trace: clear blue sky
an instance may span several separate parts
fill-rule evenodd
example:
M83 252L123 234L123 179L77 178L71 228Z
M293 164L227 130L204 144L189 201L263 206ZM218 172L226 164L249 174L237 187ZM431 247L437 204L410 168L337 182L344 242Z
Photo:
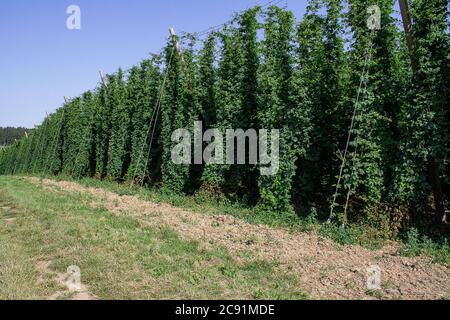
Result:
M52 112L62 104L63 96L73 97L96 87L99 81L98 70L102 69L107 73L115 72L119 67L127 69L148 56L148 52L158 52L162 47L168 34L168 29L171 25L178 31L201 31L229 20L234 12L243 10L256 4L266 4L267 0L72 0L0 0L0 126L24 126L30 128L40 123L45 116L45 112ZM67 30L66 25L67 15L66 10L71 3L81 7L81 30ZM299 19L304 15L307 1L298 0L289 0L287 5Z

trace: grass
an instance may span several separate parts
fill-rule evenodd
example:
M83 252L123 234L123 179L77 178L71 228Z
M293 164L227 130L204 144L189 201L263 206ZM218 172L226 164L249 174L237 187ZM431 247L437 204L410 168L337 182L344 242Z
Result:
M160 203L167 203L177 207L188 209L207 214L227 214L254 224L261 224L288 229L292 232L313 232L330 239L337 243L344 245L359 245L372 250L380 248L385 244L388 239L373 228L369 228L364 225L353 224L344 228L333 224L323 224L318 221L316 212L312 212L305 217L289 214L282 215L258 211L253 208L244 207L238 203L232 203L226 199L217 200L200 194L191 196L176 194L166 190L135 187L131 188L129 184L120 184L116 182L87 178L76 180L68 176L61 175L45 177L62 181L74 181L88 187L102 188L123 195L133 195L145 200ZM412 250L408 249L410 245L408 239L396 239L402 247L400 254L412 256L425 255L432 257L434 262L450 265L450 252L447 238L437 242L417 234L418 242L422 242L420 250Z
M45 192L38 186L18 177L0 176L0 299L45 299L59 290L64 290L56 280L54 275L44 272L35 266L41 261L50 262L49 270L62 275L69 265L80 266L82 283L88 286L89 291L100 299L302 299L308 298L299 286L297 276L280 271L276 264L244 257L239 262L234 260L224 248L216 247L205 249L197 242L180 239L175 231L164 226L156 228L143 225L132 217L114 215L103 208L93 209L89 204L92 200L88 194ZM123 186L108 184L109 188L118 191L127 192ZM156 198L156 193L147 192L145 196ZM94 185L94 181L84 180L84 184ZM106 182L98 182L97 186L105 187ZM160 202L168 199L160 195ZM182 200L173 198L174 203ZM144 191L132 190L139 193Z
M86 187L92 187L105 189L120 195L133 195L143 200L150 201L157 203L166 203L176 207L188 209L207 214L227 214L246 221L252 224L261 224L288 229L292 232L306 231L311 232L316 232L341 244L358 244L370 248L379 248L384 243L379 239L367 236L364 226L357 226L353 225L344 229L332 225L320 224L315 214L311 214L306 217L300 217L294 214L278 214L267 212L258 211L257 209L244 206L238 203L234 203L225 198L219 199L214 199L203 194L187 195L176 194L165 189L136 187L131 188L129 184L120 184L116 182L89 178L74 179L69 176L61 175L59 176L42 176L42 178L47 178L62 181L74 181Z
M433 257L433 263L447 264L445 265L450 266L450 247L448 241L445 239L438 243L435 242L425 236L420 237L418 230L413 228L408 231L407 236L406 243L400 251L401 255L409 257L423 255Z

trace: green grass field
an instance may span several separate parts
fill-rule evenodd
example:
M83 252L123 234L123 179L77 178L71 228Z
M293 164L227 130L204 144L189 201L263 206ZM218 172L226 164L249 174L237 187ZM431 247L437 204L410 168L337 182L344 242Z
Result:
M416 232L410 231L406 243L385 243L371 240L363 230L342 228L319 224L313 219L306 220L260 214L240 206L199 196L181 196L158 190L132 188L128 185L90 179L74 181L62 176L51 179L0 175L0 299L313 299L318 298L343 299L383 299L448 298L450 253L448 244L440 245L422 237ZM384 270L383 287L375 293L366 290L365 269L372 264L377 264ZM76 266L80 268L82 288L71 292L66 282L68 266Z
M103 208L93 209L87 204L90 196L80 193L62 194L44 191L39 187L21 178L1 176L0 182L0 299L47 299L59 292L58 299L71 298L54 276L65 273L68 266L75 265L80 266L82 283L86 285L90 293L100 299L172 299L176 298L199 299L213 298L284 299L303 299L307 297L299 287L296 277L274 271L275 265L267 262L242 259L238 262L232 259L224 248L216 247L208 249L201 248L197 242L181 240L175 232L166 226L155 228L145 226L133 218L115 216ZM40 268L43 263L48 265L48 271Z

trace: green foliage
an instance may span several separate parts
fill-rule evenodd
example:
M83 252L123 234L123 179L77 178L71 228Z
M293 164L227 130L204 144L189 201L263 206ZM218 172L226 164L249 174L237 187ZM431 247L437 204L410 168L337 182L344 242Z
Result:
M176 164L172 161L171 156L172 149L179 141L172 141L172 134L175 130L183 128L191 129L193 125L194 115L198 108L194 88L195 84L194 77L195 73L193 43L193 39L189 39L190 43L189 47L183 53L183 60L174 48L173 44L169 42L165 51L166 59L166 67L167 83L164 88L164 94L162 100L161 110L162 114L162 127L161 136L163 150L162 157L162 181L166 188L176 192L184 192L188 186L190 170L190 166L186 164Z
M79 132L79 142L77 150L77 154L72 169L72 173L74 177L91 176L95 173L96 162L95 145L96 134L95 127L95 114L98 96L97 96L91 92L84 93L81 101L82 109L80 116L80 122L81 126Z
M417 229L413 228L408 231L407 235L406 244L403 250L402 251L403 254L407 256L415 256L419 255L421 250L420 248L420 244L419 233Z
M294 18L292 14L277 7L272 7L267 10L264 28L265 36L262 44L263 58L264 63L262 64L259 73L259 119L260 127L270 130L275 129L280 129L280 167L278 175L259 177L260 209L282 213L292 211L291 200L293 178L296 171L295 163L298 157L304 157L309 139L309 105L304 93L301 76L298 71L294 69L294 52L292 40L294 29Z
M132 141L130 162L130 167L128 171L128 178L136 180L152 178L153 182L156 179L157 169L155 169L158 157L160 157L160 153L155 142L159 140L160 129L159 122L156 123L152 122L152 116L158 106L159 93L161 88L162 83L158 59L155 57L150 60L143 61L139 67L134 67L130 72L127 85L127 104L132 110L132 115L131 119L132 123ZM153 132L155 133L152 148L150 151L149 144Z
M434 263L439 263L443 264L450 265L450 246L447 239L440 242L433 241L429 238L425 236L420 237L418 230L414 228L412 228L407 232L407 236L404 245L400 251L400 254L404 256L411 257L422 255L426 255L432 257Z
M386 0L380 3L372 1L350 1L349 14L349 22L354 38L350 55L351 71L354 76L351 80L354 89L360 87L359 100L353 99L352 103L356 104L356 115L347 165L344 170L341 203L347 201L345 196L349 196L349 205L355 207L350 209L354 220L370 219L370 214L375 210L379 210L379 205L387 200L387 194L391 179L391 166L398 154L393 140L396 133L395 124L395 118L400 108L400 102L397 96L402 93L396 91L400 82L397 63L396 28L392 17L393 9L393 1ZM382 29L375 32L368 31L366 20L360 19L366 15L367 9L371 4L377 4L380 8ZM369 70L365 76L363 70ZM361 82L360 76L364 74Z
M257 38L257 33L259 26L257 18L261 8L255 7L244 12L235 19L232 25L226 27L219 35L222 46L222 53L219 63L217 87L217 123L215 127L224 133L228 129L235 129L239 128L245 130L252 128L259 128L258 119L258 72L260 61L260 50ZM203 183L203 189L210 193L216 194L225 191L230 197L255 204L255 199L258 193L257 186L254 182L258 178L255 165L226 165L207 166L204 171L202 179ZM246 158L248 158L248 142L246 142ZM224 146L227 138L224 136Z
M217 121L217 111L216 107L217 103L217 89L215 85L217 80L217 71L215 67L215 55L216 37L211 34L206 40L202 49L199 54L198 69L198 99L201 110L201 118L204 123L205 130L209 129L214 127Z
M449 129L448 116L448 108L450 75L448 21L448 14L447 1L427 1L417 0L412 3L412 13L414 18L413 33L416 40L415 45L415 52L412 58L417 67L408 90L408 94L399 116L399 125L401 134L400 143L400 149L404 159L396 165L395 194L398 200L404 202L426 203L430 188L430 182L427 178L427 164L431 161L435 161L442 175L448 156Z
M297 33L299 67L297 84L304 92L302 97L297 98L305 103L310 111L309 116L312 128L310 135L310 144L306 146L306 156L298 162L298 168L296 182L300 187L295 190L295 195L299 204L318 201L317 205L323 207L327 205L327 199L331 196L340 165L338 153L343 148L351 115L349 105L349 96L355 93L349 91L349 77L348 58L344 51L343 38L342 9L340 1L312 1L309 6L306 15L299 25ZM325 16L319 14L320 9L325 5Z
M131 116L130 109L126 102L127 90L123 72L120 68L117 74L108 76L107 99L108 109L112 110L111 119L111 134L109 142L108 157L107 174L110 179L117 180L122 179L127 171L130 159L131 140L130 127L131 124L130 119Z
M32 154L32 160L30 164L30 172L35 173L42 170L41 163L42 165L42 160L44 153L46 145L46 141L50 138L47 134L47 129L49 125L49 118L47 117L43 122L43 124L37 127L35 131L36 139L34 143Z
M108 162L108 153L110 140L111 128L111 116L112 112L111 105L108 103L107 88L106 86L102 85L97 92L98 99L95 118L96 120L94 129L96 132L96 175L100 178L104 178L106 175L107 166Z
M187 34L180 38L182 58L175 49L171 38L161 54L153 56L127 71L109 75L105 84L70 101L29 132L28 136L0 150L0 174L64 174L79 178L92 176L117 181L130 180L162 189L169 194L197 194L199 198L214 195L212 202L238 203L251 207L249 215L257 219L293 221L294 213L315 212L309 219L320 220L327 215L335 189L355 103L357 110L342 180L338 188L336 213L353 227L341 229L334 225L323 227L322 233L334 235L341 243L359 242L356 230L364 226L367 233L383 237L398 235L412 218L431 216L429 164L435 163L443 182L445 197L450 195L449 165L450 117L448 110L450 74L447 2L442 0L415 0L411 2L415 48L413 56L409 56L404 34L395 18L393 0L374 1L311 0L305 15L297 26L293 13L276 6L266 8L256 7L239 14L221 29L211 34L198 46L195 38ZM227 129L280 129L280 166L275 176L260 176L257 165L179 165L172 162L171 151L178 142L171 140L173 131L184 127L192 132L194 121L203 121L203 131L214 127L225 133ZM367 7L377 4L381 11L381 29L370 33L367 27ZM348 216L342 216L348 193ZM412 72L409 57L418 69ZM361 91L357 92L362 76Z
M79 134L83 131L82 115L83 113L83 106L80 98L75 98L65 105L64 110L65 110L66 120L64 125L65 131L61 134L64 134L63 141L64 141L63 150L63 171L67 174L71 174L76 162L78 154L79 148L81 144L83 138L83 134Z
M48 126L46 135L48 138L46 141L46 148L45 146L46 153L43 154L43 172L48 173L57 174L61 172L63 164L64 151L68 117L66 113L66 106L64 106L56 111L57 112L50 116L49 126Z
M22 151L23 151L22 155L20 158L23 160L17 163L16 164L16 169L15 173L24 173L31 169L30 168L31 164L33 160L32 155L33 146L34 146L36 140L35 137L36 136L35 131L30 132L32 133L26 135L26 139L23 140L24 146Z
M222 48L217 73L218 78L215 85L216 97L216 122L215 127L223 132L227 129L232 128L237 128L237 124L236 120L240 113L240 107L242 103L242 96L240 88L241 70L242 61L237 32L235 28L228 27L218 35L221 43ZM203 185L202 188L207 191L216 193L221 192L225 181L225 175L229 168L229 165L211 165L205 167L202 178Z

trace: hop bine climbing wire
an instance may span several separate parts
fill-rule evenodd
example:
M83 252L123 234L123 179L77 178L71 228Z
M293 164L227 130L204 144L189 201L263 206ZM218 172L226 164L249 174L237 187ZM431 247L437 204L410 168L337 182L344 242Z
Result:
M232 23L235 19L232 19L225 22L215 26L207 28L207 29L193 33L197 38L201 38L210 34L216 32L227 25ZM288 5L288 0L271 0L266 3L260 5L258 6L262 9L267 8L271 6L276 6L283 2L285 2L284 6L285 6L286 9Z
M330 213L328 218L327 223L331 222L335 215L335 210L334 210L337 205L337 199L339 195L339 191L341 184L345 167L347 162L347 155L348 155L356 118L358 114L358 107L361 101L363 94L367 87L370 65L372 59L373 39L375 31L372 31L370 36L362 72L360 79L356 100L354 105L352 117L347 137L346 146L344 152L342 156L342 161L333 199L331 206ZM351 182L348 186L348 190L346 198L346 203L344 209L344 220L348 210L348 206L352 189ZM353 152L351 156L353 160L357 156L358 150L358 145L356 144ZM353 176L355 170L354 165L351 170Z
M172 63L175 52L179 55L181 65L184 73L188 75L187 66L184 59L183 54L174 29L170 27L169 32L172 39L173 45L168 63L165 69L163 81L160 87L155 108L151 117L146 137L148 138L151 130L151 136L148 147L148 150L144 166L143 174L140 178L140 183L142 187L145 181L145 176L147 173L148 164L155 135L156 131L156 126L159 116L161 105L161 101L168 75L168 72ZM135 171L131 179L130 187L133 187L135 178L137 174L137 170L139 167L141 162L145 147L145 143L144 143L139 156ZM192 90L192 83L190 78L188 76L189 85L189 89Z
M177 48L173 47L170 56L168 64L164 71L164 77L159 89L157 100L156 104L151 117L150 120L146 136L146 140L151 132L151 136L148 147L148 152L147 154L143 173L140 179L141 186L143 186L147 169L149 159L156 129L157 120L158 120L161 103L162 96L164 92L165 83L166 83L168 75L168 71L171 65L174 53ZM141 149L135 169L133 176L131 178L131 182L130 187L133 187L135 178L137 174L137 171L141 163L144 154L145 148L145 142L144 142Z

